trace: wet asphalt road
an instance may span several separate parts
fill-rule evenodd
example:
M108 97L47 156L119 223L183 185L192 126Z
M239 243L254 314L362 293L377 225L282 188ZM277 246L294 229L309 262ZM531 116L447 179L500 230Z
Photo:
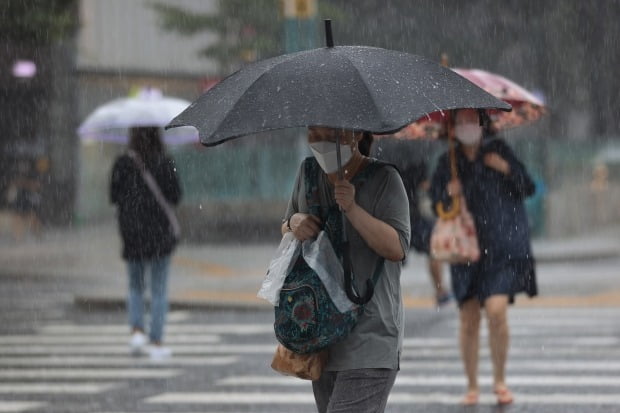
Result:
M273 315L268 311L200 310L171 312L167 335L168 343L176 355L166 363L154 363L146 358L131 358L126 351L127 332L124 311L76 308L72 302L76 279L33 277L2 275L0 282L0 411L25 411L39 413L106 412L315 412L309 383L275 374L269 366L275 345L270 325ZM407 330L401 368L387 412L454 412L619 413L620 407L620 308L565 307L533 308L517 306L511 309L512 344L507 379L516 396L516 404L503 408L497 407L490 391L490 371L488 351L483 336L480 369L483 394L481 404L475 408L463 408L458 405L464 386L456 342L457 321L455 308L449 307L438 312L432 309L411 309L407 311ZM567 279L576 278L579 274L566 274Z

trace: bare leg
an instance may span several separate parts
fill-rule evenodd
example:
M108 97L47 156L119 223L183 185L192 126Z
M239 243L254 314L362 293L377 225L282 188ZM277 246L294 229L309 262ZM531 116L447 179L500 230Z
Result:
M493 367L494 383L494 387L496 391L506 389L505 376L505 367L507 358L509 343L509 329L507 317L508 300L508 296L502 295L495 295L488 298L484 304L488 322L489 338L489 345Z
M462 304L460 311L460 339L461 355L468 383L468 392L463 402L464 404L474 404L477 400L477 395L479 392L477 377L479 350L479 332L481 312L480 305L477 299L471 299ZM476 394L476 400L472 403L468 403L468 400L472 401L471 394Z
M443 285L442 268L442 263L439 261L429 257L428 260L429 273L430 273L434 288L435 288L436 297L438 298L445 294L446 291Z

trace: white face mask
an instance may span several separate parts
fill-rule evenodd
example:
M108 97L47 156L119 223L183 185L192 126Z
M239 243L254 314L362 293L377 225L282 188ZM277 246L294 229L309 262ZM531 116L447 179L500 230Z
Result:
M323 171L328 174L337 172L338 168L337 161L337 147L335 142L320 141L308 144L313 154ZM346 144L344 145L340 145L341 153L341 165L345 166L353 156L353 153L350 145Z
M476 144L480 142L482 135L482 127L475 123L467 123L465 124L460 124L455 126L455 133L456 137L459 141L465 145L471 146Z

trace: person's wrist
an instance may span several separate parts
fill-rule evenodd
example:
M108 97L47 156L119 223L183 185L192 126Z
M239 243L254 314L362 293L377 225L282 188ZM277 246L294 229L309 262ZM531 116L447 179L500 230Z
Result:
M353 202L344 210L345 214L349 214L350 213L356 208L357 204L354 202Z

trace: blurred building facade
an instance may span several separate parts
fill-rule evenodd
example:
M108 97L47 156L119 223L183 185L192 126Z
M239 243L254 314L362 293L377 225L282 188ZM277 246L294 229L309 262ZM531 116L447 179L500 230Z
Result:
M76 26L75 34L44 44L0 38L0 131L0 193L6 194L20 159L28 159L34 168L43 165L40 175L44 205L41 212L46 223L64 225L110 219L114 213L107 196L109 171L116 155L125 149L121 144L80 142L75 132L80 122L97 106L145 87L160 88L164 94L193 100L223 72L216 63L197 52L220 41L216 33L203 32L188 37L163 29L152 6L157 2L200 12L217 14L219 0L75 0L70 10ZM249 137L207 150L198 144L168 148L177 161L185 195L180 214L190 239L216 239L218 234L247 227L248 235L260 235L270 228L276 231L300 158L308 154L302 131L283 131L257 137ZM572 100L552 101L566 84L575 84L575 89L583 88L576 73L573 78L552 77L554 88L548 96L552 115L540 124L506 135L545 190L531 207L541 235L558 236L577 234L592 228L617 224L620 220L620 178L616 158L599 156L619 142L612 123L594 137L589 112L572 108ZM388 1L390 8L365 0L357 3L342 2L353 26L348 30L343 23L336 26L337 43L361 43L412 51L430 56L447 49L461 63L478 65L510 75L518 72L528 76L527 86L539 84L554 66L546 62L563 51L562 37L544 36L554 54L543 53L545 63L529 69L529 38L510 38L507 31L501 42L513 45L502 49L492 47L481 40L473 43L485 50L484 59L469 52L470 42L453 34L458 28L460 2L420 1L421 7L403 9L408 2ZM481 20L487 27L497 23L489 13L498 13L510 21L515 33L529 35L517 22L528 22L526 2L520 8L512 5L466 9L468 14L487 16ZM297 43L291 35L299 25L286 19L273 23L282 25L283 43L287 51ZM13 74L13 66L20 61L35 63L36 74L22 77ZM377 16L390 23L406 17L411 27L396 24L375 26L363 23ZM556 13L559 21L578 9L565 6ZM434 17L419 21L421 8ZM487 29L470 33L486 40ZM442 37L429 33L433 27L441 27ZM538 24L533 29L541 31L550 25ZM601 68L602 79L611 74ZM535 17L545 23L545 14ZM613 101L607 111L615 111ZM8 203L3 195L0 206ZM474 4L488 4L481 0Z

